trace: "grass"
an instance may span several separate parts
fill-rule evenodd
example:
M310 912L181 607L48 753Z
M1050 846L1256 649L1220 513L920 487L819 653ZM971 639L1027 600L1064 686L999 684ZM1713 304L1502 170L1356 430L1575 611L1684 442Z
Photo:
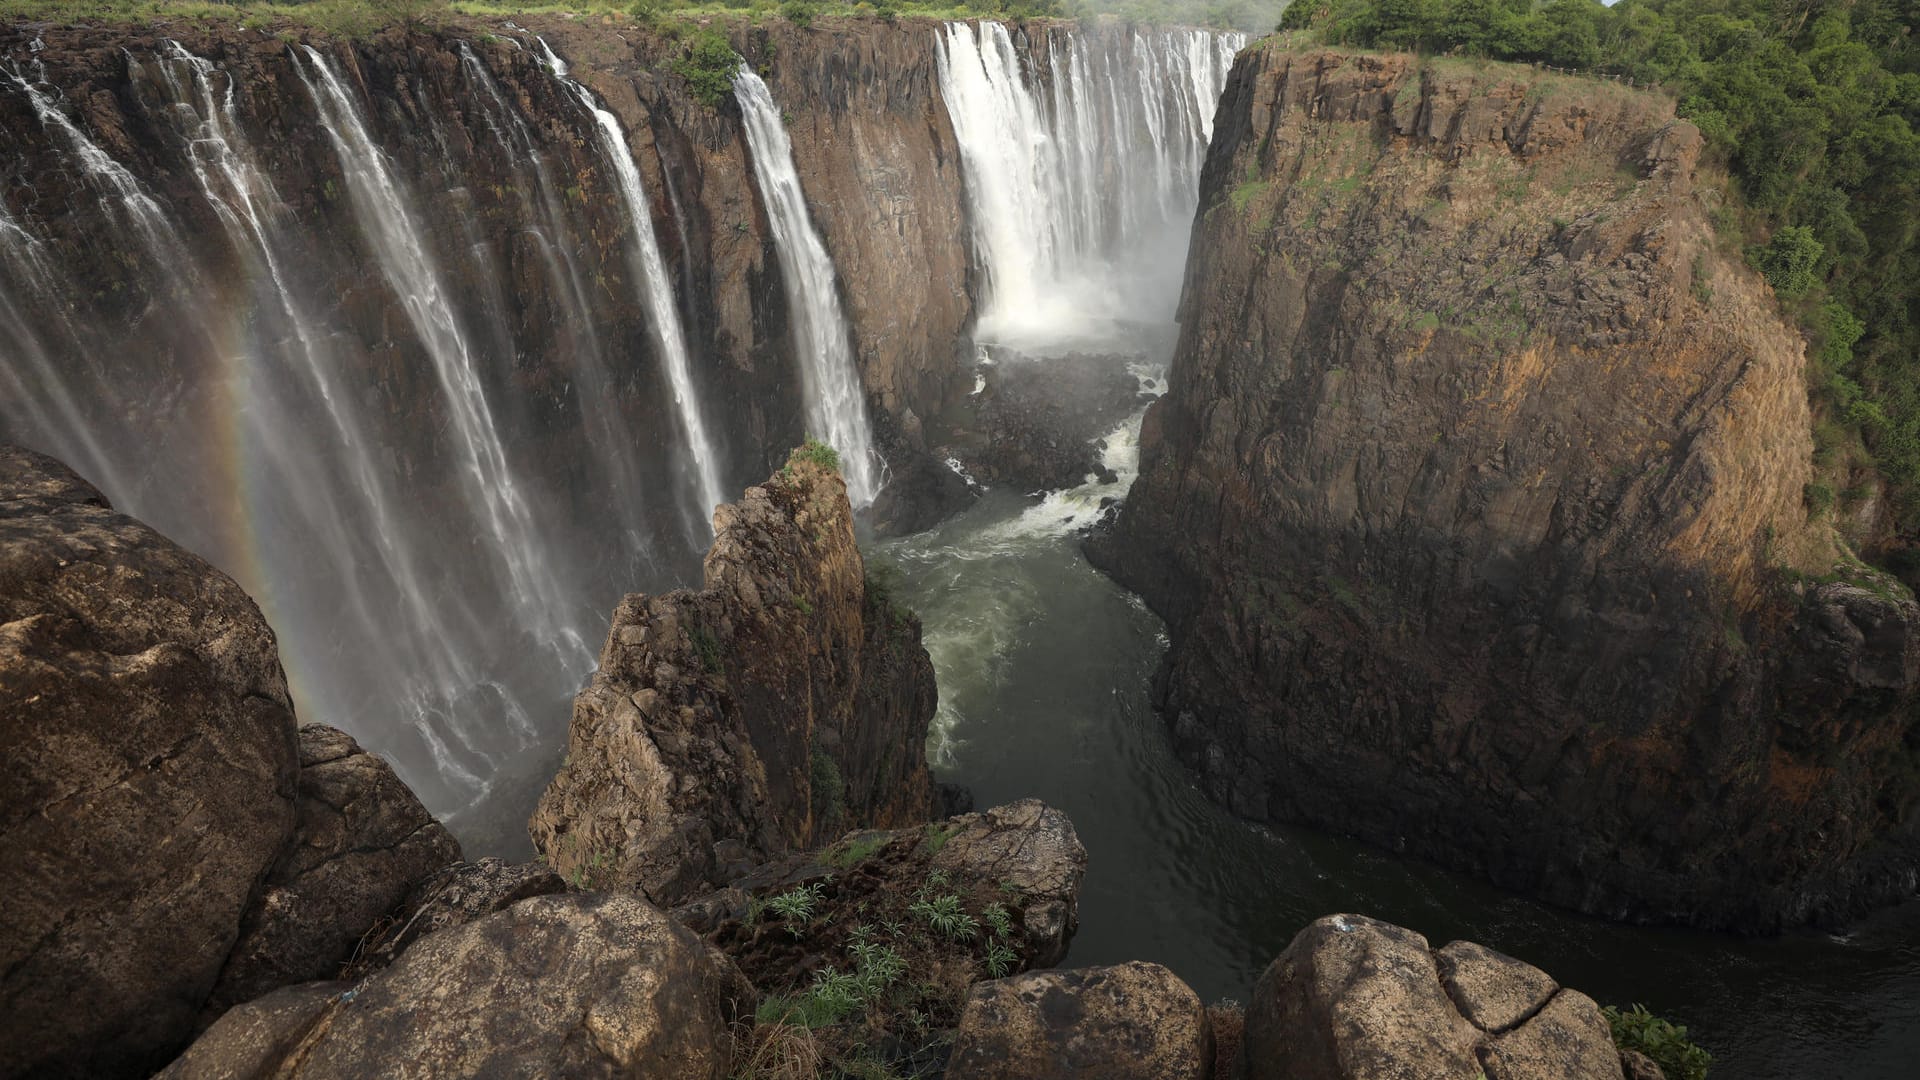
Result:
M863 862L886 843L887 837L883 834L875 834L867 836L858 837L830 848L822 855L822 861L841 870L849 869Z

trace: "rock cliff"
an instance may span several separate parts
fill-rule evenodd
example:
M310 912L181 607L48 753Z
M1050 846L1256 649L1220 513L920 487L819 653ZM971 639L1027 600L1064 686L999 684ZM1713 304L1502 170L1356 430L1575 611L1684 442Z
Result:
M838 472L797 452L781 473L715 512L716 540L706 559L704 590L628 596L619 604L594 680L575 700L567 760L547 790L530 825L536 846L564 877L597 887L637 888L657 903L674 903L778 854L814 845L855 825L893 826L924 821L933 810L923 747L936 696L932 664L921 644L918 620L869 584L855 540L851 510Z
M1170 393L1146 418L1142 475L1116 526L1090 550L1169 619L1174 643L1159 691L1178 748L1216 798L1252 818L1307 821L1481 873L1508 887L1607 916L1759 929L1845 914L1913 891L1920 732L1913 723L1920 611L1906 593L1858 563L1802 505L1810 452L1801 347L1758 278L1712 232L1719 190L1697 132L1656 95L1509 66L1288 50L1271 42L1243 52L1222 102L1195 226Z

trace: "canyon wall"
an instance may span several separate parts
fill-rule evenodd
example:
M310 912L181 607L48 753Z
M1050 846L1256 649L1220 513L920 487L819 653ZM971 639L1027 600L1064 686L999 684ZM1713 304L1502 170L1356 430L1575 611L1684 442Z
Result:
M1273 42L1242 52L1217 118L1189 263L1170 392L1146 417L1141 477L1114 526L1090 550L1169 619L1174 644L1158 690L1178 748L1216 799L1252 818L1309 822L1482 874L1505 886L1608 916L1760 929L1845 914L1913 891L1920 610L1900 586L1859 564L1802 505L1810 452L1801 347L1760 279L1710 225L1720 185L1702 158L1702 137L1662 98L1611 84L1500 65L1285 49Z

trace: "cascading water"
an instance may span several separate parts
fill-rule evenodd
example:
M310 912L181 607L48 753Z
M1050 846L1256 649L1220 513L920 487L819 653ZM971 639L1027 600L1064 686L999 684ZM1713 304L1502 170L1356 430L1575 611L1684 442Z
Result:
M758 183L773 231L787 296L807 399L806 412L809 428L839 451L850 498L856 507L870 503L877 490L871 431L849 338L849 329L839 301L833 264L807 210L781 114L763 80L743 63L733 79Z
M543 40L536 39L552 75L569 89L594 118L605 155L614 169L633 232L628 248L637 286L641 289L659 354L664 358L685 439L696 472L700 521L706 522L714 507L726 499L716 452L694 388L688 349L666 266L661 255L649 205L631 149L618 119L583 85L570 77L568 67Z
M1005 25L953 22L935 33L940 86L961 151L973 230L975 262L985 280L976 337L1035 353L1084 344L1111 348L1134 337L1131 327L1171 321L1214 108L1243 35L1190 30L1052 33L1042 56L1026 59Z

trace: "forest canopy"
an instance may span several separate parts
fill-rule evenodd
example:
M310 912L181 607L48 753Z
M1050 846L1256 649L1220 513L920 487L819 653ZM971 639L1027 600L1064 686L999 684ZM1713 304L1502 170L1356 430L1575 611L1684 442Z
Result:
M1816 414L1816 464L1823 478L1808 492L1810 507L1865 498L1871 489L1861 481L1877 470L1891 485L1899 530L1910 535L1920 526L1920 162L1920 51L1913 38L1920 0L1623 0L1611 8L1583 0L1295 0L1279 21L1282 30L1309 31L1322 42L1425 52L1449 52L1613 74L1664 87L1677 97L1678 112L1698 125L1728 168L1745 204L1724 213L1720 229L1771 282L1782 304L1807 333Z

